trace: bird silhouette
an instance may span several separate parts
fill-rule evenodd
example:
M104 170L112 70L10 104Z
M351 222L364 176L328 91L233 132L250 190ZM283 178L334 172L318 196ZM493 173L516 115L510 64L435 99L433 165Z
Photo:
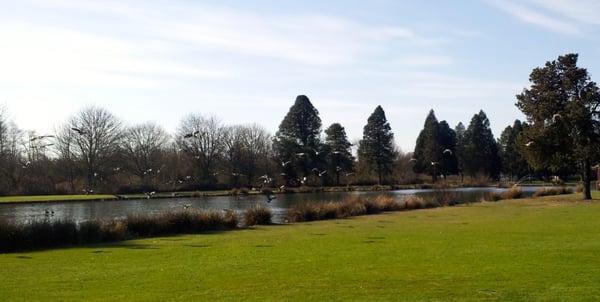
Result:
M71 130L72 130L79 134L79 135L83 135L87 134L87 132L83 130L76 127L72 127Z
M445 154L449 154L452 155L453 154L452 150L448 149L446 149L442 152Z
M557 120L558 120L563 117L558 113L557 113L553 115L552 118L553 122L557 122Z

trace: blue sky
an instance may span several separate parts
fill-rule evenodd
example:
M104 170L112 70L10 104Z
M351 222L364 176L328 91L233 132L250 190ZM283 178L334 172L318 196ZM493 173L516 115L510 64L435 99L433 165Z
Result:
M531 69L568 52L580 53L580 65L588 68L594 80L600 77L600 1L535 0L513 1L353 1L150 1L0 0L0 103L6 107L11 117L21 128L47 133L85 105L94 104L103 106L131 124L153 119L172 132L182 117L192 112L218 116L226 123L260 123L273 133L298 94L307 94L320 113L324 126L338 121L346 127L351 139L359 139L366 119L377 105L384 106L399 146L405 151L411 151L428 111L433 107L439 119L445 119L453 126L461 121L467 124L472 115L482 109L489 115L495 135L521 115L514 105L515 95L526 86Z

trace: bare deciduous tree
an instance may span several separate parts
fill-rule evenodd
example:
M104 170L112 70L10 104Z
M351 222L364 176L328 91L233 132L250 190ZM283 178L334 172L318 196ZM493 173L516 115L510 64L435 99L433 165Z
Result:
M122 122L106 109L94 106L90 106L82 110L70 118L63 130L70 130L74 133L67 134L69 131L62 131L58 133L59 141L67 142L68 152L73 155L82 163L86 176L87 184L89 188L95 187L98 179L102 178L104 173L108 171L118 152L119 148L119 143L122 137Z
M193 161L194 165L198 171L199 180L202 185L210 185L214 183L217 162L224 149L224 145L223 140L225 136L225 129L217 118L213 117L207 117L197 114L192 114L182 120L178 132L177 142L179 146Z
M135 125L128 128L125 132L122 142L122 147L125 159L126 159L129 172L139 177L143 185L146 184L147 177L159 174L164 162L165 149L171 138L164 129L153 122L147 122L141 124Z

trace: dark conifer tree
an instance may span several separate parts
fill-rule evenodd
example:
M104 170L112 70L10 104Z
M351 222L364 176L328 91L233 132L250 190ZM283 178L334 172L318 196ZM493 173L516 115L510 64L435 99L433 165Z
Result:
M348 173L353 170L354 158L351 152L352 145L348 140L344 127L340 123L335 123L325 130L326 137L325 142L326 151L329 165L329 172L334 178L336 186L340 184L340 173Z
M600 91L595 82L591 81L590 77L586 69L577 66L578 54L566 54L553 61L546 62L544 67L535 68L530 75L531 88L526 89L517 96L517 107L526 115L529 126L524 132L523 145L527 147L526 157L531 165L537 169L548 167L555 171L569 167L578 167L584 182L584 199L591 199L591 189L590 182L592 178L591 167L600 160Z
M288 183L295 182L298 178L298 172L300 172L302 177L308 177L312 169L319 169L321 165L322 159L320 156L322 147L320 139L321 127L322 123L317 110L306 96L300 94L280 125L278 130L274 138L274 149L278 159L281 163Z
M474 115L465 133L465 148L464 152L465 164L465 172L474 178L478 173L495 178L499 176L501 165L501 161L498 148L497 143L490 128L490 123L485 113L482 111Z
M464 155L466 142L465 141L465 134L466 130L464 124L460 121L455 128L456 146L455 151L457 162L457 170L462 179L464 175L465 164L465 160L466 160Z
M526 160L522 154L522 149L517 142L523 131L523 123L517 119L512 126L507 126L502 133L499 140L499 145L502 162L502 172L511 179L515 177L520 178L528 174L529 174L529 166Z
M372 171L376 173L379 185L393 172L392 168L396 153L394 147L394 137L384 111L381 106L377 106L375 110L368 119L367 125L365 125L363 132L363 137L359 144L358 154L360 163L361 162Z
M456 154L456 133L450 127L446 121L441 121L438 127L439 135L438 133L439 143L443 149L439 160L440 164L440 173L444 175L450 175L458 173L458 164Z

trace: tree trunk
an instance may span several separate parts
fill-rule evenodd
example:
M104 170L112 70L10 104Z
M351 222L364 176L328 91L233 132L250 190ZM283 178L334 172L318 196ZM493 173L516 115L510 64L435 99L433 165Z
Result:
M584 181L584 190L583 192L585 201L586 200L590 200L592 199L591 194L591 173L592 173L589 161L586 161L584 164L583 183Z

